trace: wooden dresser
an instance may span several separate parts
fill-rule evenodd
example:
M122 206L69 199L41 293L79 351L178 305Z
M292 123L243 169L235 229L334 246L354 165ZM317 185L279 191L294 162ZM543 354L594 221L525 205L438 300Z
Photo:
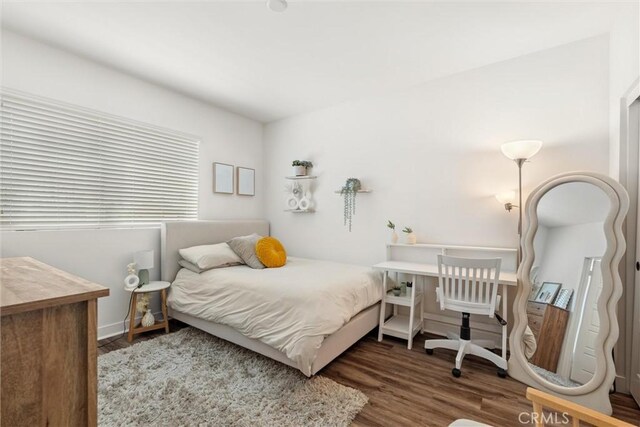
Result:
M537 342L539 336L540 328L541 328L545 310L548 304L531 301L528 301L527 306L527 311L528 321L529 326L535 337Z
M537 344L537 349L530 361L535 365L551 372L557 372L557 367L560 355L563 345L570 312L564 309L548 304L540 303L529 301L527 307L527 313L529 322L529 326L535 336Z
M1 329L0 366L1 376L0 399L1 426L95 426L97 422L97 298L107 296L110 291L106 288L52 267L29 257L0 259L0 301Z

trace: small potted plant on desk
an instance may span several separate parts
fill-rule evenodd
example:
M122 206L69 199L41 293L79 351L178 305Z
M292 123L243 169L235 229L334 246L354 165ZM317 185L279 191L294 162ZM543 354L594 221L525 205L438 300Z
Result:
M416 244L417 240L417 238L413 231L411 227L405 227L402 231L407 234L406 235L406 243L410 245Z
M313 166L312 162L304 160L302 161L298 160L294 160L292 163L293 169L293 174L296 176L306 176L309 168L312 168Z
M398 236L395 230L395 224L389 220L388 219L387 227L392 230L391 237L391 242L392 244L396 244L398 240Z

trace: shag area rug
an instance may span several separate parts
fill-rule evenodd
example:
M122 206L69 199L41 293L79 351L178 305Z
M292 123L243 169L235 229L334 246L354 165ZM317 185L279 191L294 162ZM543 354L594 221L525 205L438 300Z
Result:
M535 365L529 362L529 366L533 369L532 370L545 379L555 384L566 387L571 387L571 388L583 385L568 378L563 377L556 373L551 372Z
M99 426L343 426L348 425L368 401L364 393L319 376L309 379L297 370L193 328L186 329L99 356L98 361L98 386Z

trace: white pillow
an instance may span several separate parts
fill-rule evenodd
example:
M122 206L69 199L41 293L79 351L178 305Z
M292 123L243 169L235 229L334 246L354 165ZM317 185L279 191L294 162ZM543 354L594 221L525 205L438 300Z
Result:
M243 264L243 260L233 251L227 243L219 243L219 244L195 246L179 250L180 256L185 260L196 266L203 271L214 268Z

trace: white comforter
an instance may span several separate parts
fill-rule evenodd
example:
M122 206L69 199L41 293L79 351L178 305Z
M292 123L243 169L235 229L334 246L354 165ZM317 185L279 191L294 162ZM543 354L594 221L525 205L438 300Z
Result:
M338 330L360 311L374 304L381 299L381 275L368 267L290 257L285 267L257 270L243 265L216 269L197 274L183 268L179 272L170 289L168 303L172 309L214 322L229 325L245 336L259 340L281 351L298 364L298 368L306 375L311 375L311 367L324 338Z

